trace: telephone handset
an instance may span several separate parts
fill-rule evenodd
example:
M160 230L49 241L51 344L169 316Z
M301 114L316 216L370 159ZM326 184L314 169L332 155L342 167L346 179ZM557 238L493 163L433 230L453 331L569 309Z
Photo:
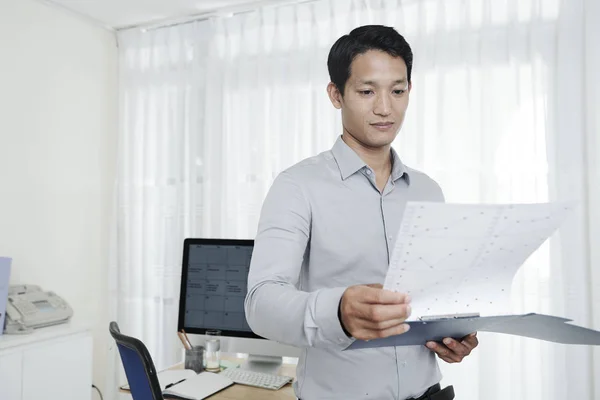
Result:
M33 285L14 285L9 287L4 333L9 334L18 334L31 333L34 329L66 322L73 316L73 309L60 297L53 292L49 291L43 291L39 286Z

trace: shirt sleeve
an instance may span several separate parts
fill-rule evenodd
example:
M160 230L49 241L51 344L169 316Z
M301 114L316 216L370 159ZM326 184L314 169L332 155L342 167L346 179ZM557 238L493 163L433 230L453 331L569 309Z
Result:
M438 201L443 203L447 202L445 200L445 196L441 187L436 181L433 181L435 188L434 193L435 191L435 201Z
M310 293L298 289L298 281L310 238L311 222L310 205L300 185L285 171L276 178L263 204L248 277L248 291L245 301L245 313L249 325L255 333L266 338L298 347L335 347L341 349L348 347L354 341L344 333L338 315L338 306L346 287L323 288Z

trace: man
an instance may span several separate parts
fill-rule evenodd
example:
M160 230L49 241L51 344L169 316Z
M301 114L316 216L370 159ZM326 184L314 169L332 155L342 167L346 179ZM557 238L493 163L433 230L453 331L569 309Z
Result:
M410 298L404 294L383 290L381 285L387 272L391 252L407 201L444 201L440 186L425 174L404 166L391 145L403 123L411 89L412 52L407 42L392 28L381 26L363 26L338 39L330 51L328 65L331 81L327 88L331 103L342 112L343 132L331 150L305 160L283 172L276 178L263 204L250 270L245 308L248 321L254 332L267 338L303 348L297 369L296 395L303 400L324 399L395 399L420 398L445 400L454 398L451 386L441 391L438 383L441 378L435 354L447 362L459 362L478 345L475 333L457 341L451 339L422 346L396 347L342 351L357 339L367 340L405 333L408 327L404 322L410 315Z

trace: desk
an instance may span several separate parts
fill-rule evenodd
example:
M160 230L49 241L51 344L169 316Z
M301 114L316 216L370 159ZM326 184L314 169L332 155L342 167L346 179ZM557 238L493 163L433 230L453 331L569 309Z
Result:
M296 399L291 383L289 383L277 391L235 384L207 398L211 400L238 400L242 399L247 400L285 400ZM296 364L283 364L277 373L283 375L296 378ZM222 359L241 364L245 359L236 357L231 355L222 355ZM171 368L183 368L183 362Z

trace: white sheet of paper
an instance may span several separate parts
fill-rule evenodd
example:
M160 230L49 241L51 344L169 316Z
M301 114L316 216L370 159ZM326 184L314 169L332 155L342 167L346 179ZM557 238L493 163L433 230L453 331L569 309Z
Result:
M411 321L423 316L464 313L479 313L483 316L509 310L509 293L514 275L531 254L554 233L574 205L565 203L513 204L499 205L478 205L419 202L409 202L405 210L384 284L384 289L411 294Z

